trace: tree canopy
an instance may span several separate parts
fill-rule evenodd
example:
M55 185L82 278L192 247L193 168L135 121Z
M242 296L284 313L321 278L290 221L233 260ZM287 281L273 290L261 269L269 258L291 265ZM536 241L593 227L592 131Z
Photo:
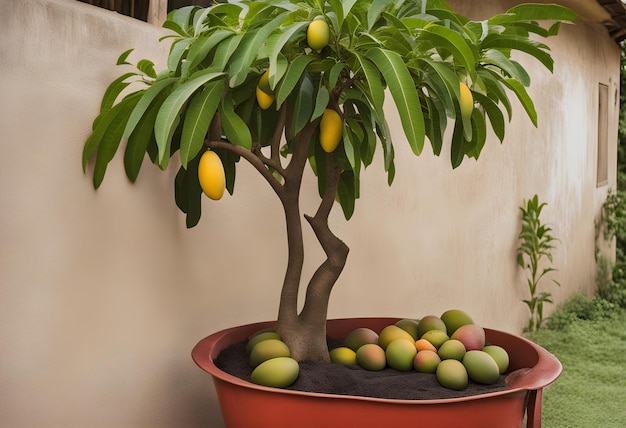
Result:
M427 139L436 155L441 153L444 133L449 123L453 127L450 157L452 167L458 167L465 157L479 158L490 128L501 142L505 137L505 126L513 111L510 95L516 96L535 127L538 117L527 89L531 76L513 56L514 50L530 55L552 72L553 63L548 46L536 40L557 34L561 22L575 19L573 11L557 5L523 4L483 21L472 21L455 12L444 0L295 0L257 1L243 0L216 4L207 8L191 6L170 12L164 26L173 32L165 38L172 42L166 69L157 72L153 62L145 58L132 65L128 62L132 49L121 54L117 64L132 68L110 84L102 100L101 109L83 151L83 169L94 156L93 183L97 189L122 141L126 141L124 163L127 176L135 182L146 154L160 169L166 169L176 152L181 162L175 184L177 205L187 215L187 227L195 226L200 219L202 190L196 173L200 157L208 147L217 152L224 165L227 191L234 192L237 164L242 157L251 162L276 190L284 180L284 173L305 128L311 132L312 143L306 148L306 160L317 176L319 192L323 195L327 186L326 155L319 142L318 124L326 108L339 112L342 119L342 139L331 160L341 173L335 197L349 220L360 192L360 172L371 164L378 146L382 151L389 184L394 180L394 147L386 117L393 113L399 116L406 140L415 156L421 153ZM312 49L307 42L307 29L312 21L322 19L329 27L328 44L321 49ZM254 95L260 79L267 72L271 106L262 109ZM470 111L462 114L463 84L471 91ZM382 106L386 97L391 96L397 111L386 111ZM551 20L549 28L543 28L537 21Z

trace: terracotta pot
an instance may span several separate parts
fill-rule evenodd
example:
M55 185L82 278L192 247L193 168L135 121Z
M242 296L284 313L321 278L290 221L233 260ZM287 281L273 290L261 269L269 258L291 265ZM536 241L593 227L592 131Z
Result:
M487 341L505 348L510 356L509 374L506 380L509 389L473 396L449 399L419 400L399 400L303 392L259 386L225 373L215 366L213 362L221 350L234 343L243 341L256 331L271 326L271 321L232 328L215 333L200 341L192 351L193 360L204 370L212 375L226 426L230 428L323 428L416 426L445 428L497 428L522 427L525 419L527 428L541 428L541 411L542 389L557 379L563 369L560 362L551 354L541 347L521 337L495 330L485 329ZM369 327L378 332L388 325L396 322L398 318L354 318L328 320L328 336L342 338L356 327Z

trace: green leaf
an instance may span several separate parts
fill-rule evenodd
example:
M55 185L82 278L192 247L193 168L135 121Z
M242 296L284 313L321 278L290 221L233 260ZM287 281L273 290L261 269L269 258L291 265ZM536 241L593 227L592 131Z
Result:
M128 139L124 156L124 165L127 176L134 183L141 168L145 154L150 143L156 144L154 138L154 125L159 108L167 96L167 92L163 91L157 97L150 105L139 121L135 126L129 137L123 137ZM145 96L144 92L144 96L140 99L138 104L142 102ZM136 105L133 111L137 109ZM127 124L125 129L129 128Z
M322 85L318 89L316 98L315 102L315 106L310 120L312 121L322 116L323 113L327 106L330 99L330 94L326 87ZM322 84L322 81L319 82Z
M129 56L134 50L134 48L130 48L122 53L118 58L116 64L117 65L131 65L128 61L127 63L127 59Z
M474 98L476 102L481 105L485 112L488 116L491 124L492 129L501 142L504 140L505 132L505 121L504 116L502 112L498 106L491 99L484 95L477 92L474 93Z
M180 167L175 179L175 200L177 205L182 212L186 214L186 224L187 228L191 228L197 225L201 217L201 206L202 190L198 178L198 166L200 157L198 156L189 162L187 169Z
M430 25L421 30L417 39L431 41L437 47L443 47L454 56L455 60L460 62L470 75L473 76L478 57L478 53L473 47L468 44L464 37L455 31L440 25Z
M179 69L179 65L181 65L182 60L189 47L189 46L194 39L190 38L186 38L184 39L180 39L174 42L171 46L170 52L168 58L168 68L171 72L175 73Z
M372 112L374 119L376 127L376 132L383 148L384 166L385 171L389 171L393 163L394 152L391 138L391 134L387 123L384 115L379 115L374 109Z
M481 58L481 62L494 65L502 70L509 75L509 76L518 80L525 86L530 86L530 77L524 68L519 63L508 58L500 51L495 49L487 49Z
M278 55L275 68L270 70L269 82L271 90L275 90L277 85L284 75L288 69L289 63L286 57L282 53Z
M141 98L131 113L123 134L123 138L128 138L131 134L148 108L156 97L160 94L164 92L179 79L174 78L168 78L157 81L148 88L143 94Z
M156 78L157 74L154 68L154 64L152 61L145 59L141 59L137 64L137 69L138 69L146 75L151 78Z
M220 29L216 31L209 36L198 37L189 47L189 51L185 62L182 66L182 76L184 77L188 76L190 70L192 70L198 66L203 60L205 60L210 51L217 45L227 38L234 35L233 31Z
M224 96L223 101L220 105L220 115L222 123L222 128L227 139L232 143L250 150L252 146L252 139L250 131L247 125L235 111L232 99L232 92L228 91Z
M224 70L226 67L231 57L238 47L242 40L244 34L237 34L233 36L226 39L220 43L217 46L211 67L220 70Z
M216 150L222 161L224 167L226 180L226 189L229 194L233 195L236 176L236 164L239 160L239 156L228 150Z
M224 73L218 72L212 72L209 70L203 70L191 76L190 80L177 88L170 94L161 107L157 116L155 126L155 134L157 145L159 149L159 163L162 163L166 155L169 156L166 149L169 145L175 122L178 117L183 106L195 91L208 82L217 78L223 77Z
M546 68L552 72L554 61L547 50L548 50L547 46L538 43L521 36L513 35L509 34L505 35L497 34L499 35L489 35L483 42L483 48L502 49L514 49L528 54L540 61Z
M377 67L383 76L387 84L393 98L399 114L404 131L410 146L415 154L419 155L423 147L425 135L425 126L419 98L411 75L404 62L401 56L394 52L377 48L372 48L367 52L366 57L370 59Z
M300 80L301 77L308 64L315 59L315 57L308 55L297 56L289 66L276 94L276 100L277 108L281 106L285 99L289 96Z
M465 145L465 154L471 158L478 159L486 141L486 123L483 114L476 109L473 110L472 117L472 134L473 138L471 142Z
M118 148L121 141L124 128L130 112L138 101L142 92L137 92L126 97L110 111L115 112L98 146L93 176L93 184L96 189L100 186L104 177L108 164L113 158Z
M342 72L346 66L344 63L338 62L337 61L332 67L329 73L328 74L328 85L330 88L334 88L337 84L339 78Z
M572 21L578 16L576 12L568 8L554 4L531 4L518 5L511 8L506 13L497 15L488 20L490 25L498 25L523 21L546 20L553 20Z
M534 104L523 85L515 79L510 78L500 80L510 89L516 94L518 98L521 103L534 126L537 127L537 113L535 109Z
M230 81L230 86L234 87L238 86L244 82L248 73L248 69L256 57L261 47L269 36L288 16L288 12L284 12L259 28L245 33L231 63L230 72L231 76Z
M195 158L202 147L212 120L220 102L224 88L224 84L221 80L208 83L203 90L192 97L188 106L183 124L180 151L180 155L182 166L186 168L188 163L191 159Z
M285 45L295 34L304 30L309 26L309 22L305 21L306 22L297 22L283 28L282 33L274 46L272 51L270 55L270 60L269 64L270 72L277 69L277 59L282 50ZM275 85L271 88L274 89ZM272 82L275 84L276 82Z
M293 108L293 118L292 122L293 128L293 133L296 134L301 131L310 120L314 107L314 99L313 99L315 90L309 74L305 73L299 86L298 85L299 90Z
M454 170L456 168L462 163L465 152L465 146L466 142L463 133L462 121L456 120L452 138L451 149L451 163Z
M390 4L395 0L374 0L368 10L367 19L368 31L371 31L374 25L382 12Z
M425 98L428 107L428 111L430 116L430 120L426 122L427 127L426 132L430 141L433 152L436 156L440 155L442 149L444 134L447 124L447 117L445 108L439 99L428 97Z
M344 217L348 220L352 217L355 207L355 190L354 173L351 171L344 171L341 175L339 180L337 194L338 199L344 213Z
M191 20L192 14L199 8L196 6L188 6L175 9L168 14L167 19L163 25L166 28L172 29L178 33L183 36L189 36L191 35L190 31L191 27L192 19Z
M124 74L113 81L107 88L104 94L101 102L100 111L101 113L104 112L112 107L119 95L131 82L126 82L126 78L127 79L131 77L138 76L138 73L133 72L129 72Z
M206 20L209 18L209 14L215 16L219 16L226 22L233 23L238 22L240 13L243 9L241 5L232 3L223 3L221 4L215 4L206 8L194 17L194 32L196 35L203 32Z
M494 71L482 68L478 70L478 75L487 89L487 96L494 101L496 100L502 103L507 112L509 120L512 118L512 108L508 97L500 82L501 76L495 73Z
M187 213L188 207L188 201L186 189L187 185L187 179L188 171L181 166L179 169L174 181L174 185L175 201L177 206L183 213Z
M358 53L354 53L359 63L363 74L366 93L373 107L378 110L379 114L382 114L382 110L384 102L384 88L382 82L382 76L374 64L370 61Z
M360 125L353 118L348 118L346 121L346 126L344 127L343 138L343 143L344 152L352 170L358 172L361 161L360 158L360 142L363 138L359 139L353 130L359 129Z
M113 125L112 124L119 114L120 110L125 107L128 103L127 99L132 96L138 98L143 91L138 91L125 97L122 101L98 116L94 122L94 127L93 131L87 139L83 148L82 161L83 172L86 172L87 162L98 148L102 140L106 134Z
M451 118L457 117L454 107L454 99L458 98L459 79L455 72L450 67L448 64L429 59L420 59L418 62L421 68L427 67L425 80L429 84L429 90L434 91L436 97L441 103L445 107L446 115Z

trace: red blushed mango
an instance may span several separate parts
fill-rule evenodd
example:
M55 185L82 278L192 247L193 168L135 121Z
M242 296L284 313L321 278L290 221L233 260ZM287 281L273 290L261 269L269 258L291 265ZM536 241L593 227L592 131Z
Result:
M477 325L473 324L469 324L460 327L455 331L451 337L451 339L455 339L461 341L465 347L467 351L476 350L481 350L485 345L485 333L483 328Z
M418 352L415 356L413 361L414 369L419 372L424 373L435 373L439 364L441 360L437 353L433 351L429 350L424 350Z
M358 365L366 370L375 371L380 371L386 367L386 357L383 348L375 344L365 344L356 353L356 358Z
M350 332L344 341L344 345L356 352L362 346L366 344L378 344L379 336L377 333L370 329L365 327L359 327Z

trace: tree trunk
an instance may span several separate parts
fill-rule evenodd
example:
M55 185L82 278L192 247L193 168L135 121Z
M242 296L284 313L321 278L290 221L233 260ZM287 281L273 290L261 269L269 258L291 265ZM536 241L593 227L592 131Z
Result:
M291 189L287 187L290 183L286 181L285 185L292 197L282 199L287 221L287 231L289 248L289 260L281 297L278 320L276 330L289 347L293 358L299 361L322 362L330 362L326 337L326 321L331 291L346 263L349 250L346 244L333 234L328 225L328 217L333 206L341 171L338 167L334 166L332 154L327 154L326 159L327 183L324 195L315 216L305 216L327 256L326 260L319 266L308 284L304 306L300 314L297 313L297 300L301 277L304 254L302 235L302 224L299 208L299 186L302 178L300 174L297 186ZM309 142L311 136L303 132L305 142ZM301 137L299 144L303 142Z

